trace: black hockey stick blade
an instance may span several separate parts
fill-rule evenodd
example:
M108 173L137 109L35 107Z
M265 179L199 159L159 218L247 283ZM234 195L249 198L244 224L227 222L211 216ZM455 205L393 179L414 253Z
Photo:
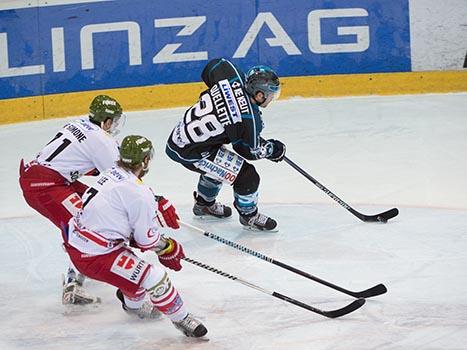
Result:
M399 214L399 210L397 208L393 208L389 210L378 215L377 219L379 220L377 221L384 222L384 224L388 220L398 215Z
M350 210L353 214L363 221L366 222L378 222L385 223L390 219L398 215L400 211L396 208L392 208L392 209L386 211L379 214L371 215L365 215L360 213L355 210Z
M379 284L375 286L363 291L352 293L353 296L357 298L368 298L387 293L387 289L383 284Z
M355 300L350 304L340 309L333 310L329 311L323 311L322 315L323 315L329 318L335 318L343 316L352 312L358 309L365 304L365 299L361 298L356 300Z
M328 311L320 309L297 300L274 291L271 295L275 297L303 308L326 317L331 318L335 318L343 316L352 312L358 309L365 304L365 299L361 298L356 300L342 308Z

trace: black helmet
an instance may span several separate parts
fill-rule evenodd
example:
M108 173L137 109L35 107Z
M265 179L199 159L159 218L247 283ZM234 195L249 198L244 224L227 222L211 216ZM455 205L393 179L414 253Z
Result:
M279 79L277 75L274 70L267 66L259 65L260 66L255 66L248 70L246 77L246 81L245 86L247 93L251 96L255 96L258 91L262 92L266 100L273 93L273 99L277 99L280 95L281 88Z

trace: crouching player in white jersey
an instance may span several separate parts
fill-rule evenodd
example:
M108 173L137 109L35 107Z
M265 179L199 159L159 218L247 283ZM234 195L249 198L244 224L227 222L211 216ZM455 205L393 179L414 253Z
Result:
M88 187L77 179L84 175L95 175L113 166L118 159L118 145L111 134L116 134L121 123L122 109L119 103L114 99L105 95L97 95L91 103L89 110L89 117L70 122L63 127L47 145L43 147L35 159L25 165L21 159L19 181L25 200L30 206L48 219L61 230L65 227L72 216L76 214L82 205L81 197ZM82 286L85 277L76 273L71 264L64 282L62 300L63 304L87 304L99 301L99 298L86 294Z
M183 248L176 240L162 236L158 229L158 223L173 228L179 228L175 208L163 197L155 196L152 190L142 182L141 178L148 172L153 150L152 143L144 137L133 135L124 138L120 148L120 157L116 167L109 169L99 178L95 187L88 189L83 198L83 207L76 217L70 220L65 246L74 264L80 272L91 278L108 283L118 288L117 297L121 300L123 309L142 318L155 318L161 312L169 317L177 329L181 330L188 337L202 337L208 332L203 324L188 313L179 294L173 285L165 269L158 265L152 265L138 257L129 246L145 251L150 250L157 254L162 265L177 271L182 268L180 261L184 256ZM149 293L149 301L144 300Z

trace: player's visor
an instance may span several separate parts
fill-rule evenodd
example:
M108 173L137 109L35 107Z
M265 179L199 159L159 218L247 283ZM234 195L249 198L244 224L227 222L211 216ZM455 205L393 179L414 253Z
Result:
M110 133L114 136L118 135L121 131L121 130L124 126L126 121L126 115L122 113L119 116L115 116L112 120L112 125L110 128L109 133Z

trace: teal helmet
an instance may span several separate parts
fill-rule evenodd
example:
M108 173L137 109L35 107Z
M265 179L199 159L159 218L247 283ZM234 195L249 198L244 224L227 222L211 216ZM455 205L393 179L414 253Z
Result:
M253 67L249 69L246 75L246 79L245 88L248 94L254 97L258 92L262 92L266 101L269 97L271 100L278 99L280 95L281 89L279 78L272 68L263 65L259 65Z

